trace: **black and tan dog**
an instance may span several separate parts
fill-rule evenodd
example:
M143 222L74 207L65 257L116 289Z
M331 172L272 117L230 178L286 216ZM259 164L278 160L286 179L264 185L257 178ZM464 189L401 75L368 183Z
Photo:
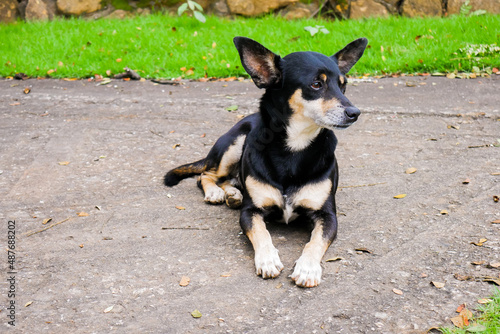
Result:
M259 112L244 118L218 140L205 159L173 169L165 177L165 184L172 187L185 178L201 174L199 184L204 192L206 202L214 204L226 202L229 207L236 208L241 206L240 225L254 247L256 272L264 278L276 278L284 268L266 226L267 221L289 221L298 218L313 225L311 238L296 263L291 277L299 287L316 287L321 281L321 260L327 249L336 236L337 226L335 195L338 183L338 168L334 153L337 140L332 130L346 128L356 121L361 112L344 96L347 82L346 75L362 55L367 45L365 37L355 40L331 57L315 52L296 52L282 58L255 41L242 37L236 37L234 41L244 67L257 86L266 90L261 100Z

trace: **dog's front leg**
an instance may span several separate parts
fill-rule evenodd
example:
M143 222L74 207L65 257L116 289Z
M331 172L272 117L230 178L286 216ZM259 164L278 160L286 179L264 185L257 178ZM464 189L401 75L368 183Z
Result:
M291 276L292 280L295 281L296 285L303 287L316 287L321 281L322 268L321 267L321 260L329 246L336 236L337 228L337 221L334 213L327 221L320 219L315 220L315 225L311 235L311 239L306 245L300 257L296 262L294 270Z
M280 260L277 249L274 246L270 234L266 228L266 225L261 211L257 209L248 209L246 210L242 210L240 220L241 227L251 242L255 252L255 261L256 273L266 279L269 278L274 278L278 276L284 267Z

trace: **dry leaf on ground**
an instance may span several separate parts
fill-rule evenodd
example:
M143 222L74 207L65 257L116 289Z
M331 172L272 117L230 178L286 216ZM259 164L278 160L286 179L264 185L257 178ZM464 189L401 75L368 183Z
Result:
M402 291L398 289L395 288L391 290L393 291L393 292L398 295L403 295L403 291Z
M431 284L432 284L437 288L439 289L444 287L445 285L445 283L434 281L432 281Z
M478 246L483 246L483 245L487 240L486 238L482 238L477 242L471 242L471 244Z
M401 199L407 196L406 194L399 194L392 197L396 199Z
M180 279L179 285L184 287L188 285L189 285L190 281L190 278L186 276L182 276L181 281Z
M81 217L85 217L89 216L89 214L85 212L79 212L78 211L77 216Z
M200 311L196 309L196 311L195 309L192 313L191 311L191 314L193 318L201 318L202 316L202 315Z
M413 167L409 167L411 168L406 169L405 173L408 174L412 174L416 172L417 170L417 169Z

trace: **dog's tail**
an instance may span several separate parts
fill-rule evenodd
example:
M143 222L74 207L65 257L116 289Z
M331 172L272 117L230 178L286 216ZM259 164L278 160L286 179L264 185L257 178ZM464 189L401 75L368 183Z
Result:
M165 175L164 180L164 185L171 187L176 185L182 180L186 178L198 175L205 171L206 167L206 158L198 161L180 166L171 170Z

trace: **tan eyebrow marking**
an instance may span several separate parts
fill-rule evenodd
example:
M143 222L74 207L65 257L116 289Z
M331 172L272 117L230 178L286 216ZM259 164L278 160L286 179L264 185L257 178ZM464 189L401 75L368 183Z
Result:
M319 77L322 81L326 82L327 81L327 77L326 74L323 73L319 75Z
M342 75L341 77L340 75L339 80L341 84L341 85L345 84L345 79Z

